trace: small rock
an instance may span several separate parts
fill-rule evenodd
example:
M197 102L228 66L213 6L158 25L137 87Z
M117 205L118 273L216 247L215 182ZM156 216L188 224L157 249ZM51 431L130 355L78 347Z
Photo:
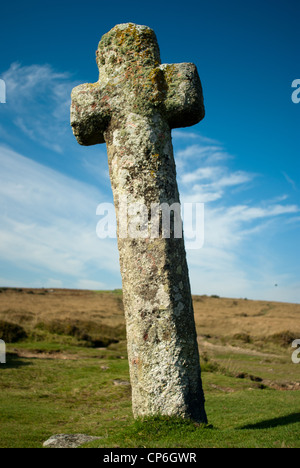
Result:
M43 447L56 448L76 448L86 443L97 439L101 439L101 437L91 436L83 434L57 434L52 436L47 440L43 443Z
M117 379L113 381L114 385L130 385L130 382L125 380L123 380Z

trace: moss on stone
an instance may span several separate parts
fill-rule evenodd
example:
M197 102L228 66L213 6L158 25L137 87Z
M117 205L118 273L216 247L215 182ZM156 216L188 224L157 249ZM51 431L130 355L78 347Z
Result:
M186 121L195 122L201 95L194 64L160 65L159 49L154 32L149 28L130 23L117 26L102 37L97 52L97 58L100 74L97 84L79 88L73 92L72 125L79 142L90 144L104 140L107 144L109 168L118 222L118 244L123 285L123 298L127 326L128 348L133 396L133 411L135 416L160 413L180 415L202 421L206 420L200 374L199 359L186 259L183 238L174 238L174 215L171 221L170 238L162 237L163 225L159 225L159 238L132 238L129 232L120 235L120 216L122 212L122 197L126 195L128 203L143 204L146 208L146 218L134 225L137 230L141 230L141 226L149 227L149 215L152 203L160 205L179 203L179 197L170 128ZM125 222L125 229L130 230L130 215Z

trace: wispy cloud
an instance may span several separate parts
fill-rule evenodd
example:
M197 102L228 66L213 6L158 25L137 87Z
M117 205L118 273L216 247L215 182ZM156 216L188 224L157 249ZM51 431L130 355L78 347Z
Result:
M198 201L203 202L214 201L221 198L223 195L225 190L233 187L240 186L252 181L255 175L241 171L235 171L230 173L227 168L220 166L209 166L196 169L195 171L183 173L180 179L186 197L186 192L189 192L189 196L197 197Z
M221 144L201 141L194 136L189 139L179 139L181 135L177 135L175 156L178 169L179 186L182 202L204 202L205 206L204 244L201 250L192 250L187 252L193 291L199 293L203 292L238 297L267 298L267 290L275 299L300 301L300 297L288 286L294 283L292 276L285 272L279 272L275 257L268 261L268 246L264 239L269 231L275 237L284 222L286 226L298 220L299 206L288 202L288 194L276 194L270 199L259 198L260 186L265 177L260 174L231 169L234 159ZM285 285L285 290L277 291L277 298L273 293L274 281ZM248 245L257 245L255 250L249 251ZM288 180L291 186L293 181Z
M0 205L1 217L0 236L1 282L12 285L12 280L5 271L18 271L21 278L30 285L39 285L43 278L44 286L110 288L120 284L118 253L116 241L112 239L99 240L96 235L96 207L101 202L111 201L111 192L107 170L105 148L79 152L78 165L101 186L101 190L40 164L11 149L17 138L3 123L0 127L0 134L11 147L0 145ZM276 257L267 255L268 246L263 236L270 231L275 234L283 223L292 228L299 219L299 206L288 202L288 194L275 193L272 199L259 199L259 186L263 176L238 169L233 157L220 142L185 130L176 130L172 132L181 198L181 202L205 202L205 214L204 245L202 249L187 251L193 292L239 297L265 298L274 281L286 285L285 293L277 292L279 300L297 300L297 281L285 271L277 272ZM14 63L3 76L7 84L7 111L19 132L19 142L25 137L36 143L34 149L42 147L61 154L74 140L69 123L70 92L75 83L69 73L58 73L48 65L23 67ZM292 188L296 190L296 183L284 172L284 177Z
M199 294L216 294L228 297L247 297L253 299L275 300L300 302L299 292L294 287L296 279L289 267L285 272L282 268L281 255L281 244L277 245L276 255L269 249L268 241L272 232L272 237L276 236L282 223L289 223L294 213L299 213L300 209L297 205L266 204L263 202L258 206L241 205L212 207L209 203L205 205L204 244L202 249L187 251L191 282L193 292ZM280 289L274 290L274 283L280 284Z
M220 144L217 140L209 138L198 133L185 129L174 129L176 130L172 130L172 136L173 140L179 139L180 140L196 140L196 139L202 143L209 145L220 145Z
M292 179L283 171L282 173L287 182L290 184L293 189L293 190L297 190L297 187L295 181Z
M5 147L0 146L0 161L2 170L0 176L1 221L0 234L0 257L3 264L15 265L15 268L30 272L38 277L42 274L53 278L65 284L72 281L74 285L82 286L97 283L99 287L107 283L107 277L111 274L118 278L119 272L117 247L114 239L99 240L96 235L96 227L97 223L96 208L100 202L107 201L107 197L97 189L59 173L33 161ZM99 275L98 281L94 275Z
M224 160L230 158L230 155L224 151L221 147L218 146L194 144L187 147L182 150L179 150L176 154L179 159L184 160L192 158L194 159L194 162L205 159L207 162Z
M61 73L57 72L49 65L37 65L23 66L18 63L13 63L8 70L2 74L6 84L7 92L7 97L6 112L10 114L15 125L28 137L34 141L56 152L62 152L66 142L66 137L71 134L69 123L69 118L70 96L72 88L78 83L71 77L69 73Z
M213 141L209 139L206 139L199 135L197 141L197 142L187 145L185 144L182 148L182 144L186 139L177 137L175 141L175 145L178 146L178 144L181 140L181 147L176 148L176 165L181 171L190 166L193 165L193 168L200 163L210 165L224 163L229 160L233 158L222 146L221 144L216 141ZM193 134L193 140L196 140L196 134Z
M238 188L245 190L257 175L255 174L243 171L231 171L226 165L211 165L211 161L207 159L204 159L201 166L192 170L181 168L179 179L180 187L181 185L182 198L191 200L196 198L198 202L212 202L221 199L226 191Z

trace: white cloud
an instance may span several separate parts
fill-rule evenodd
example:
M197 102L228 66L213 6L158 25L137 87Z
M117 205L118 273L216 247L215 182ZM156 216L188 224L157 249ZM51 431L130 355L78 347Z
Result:
M80 289L81 289L100 290L105 288L105 284L101 282L97 281L89 280L79 280L77 283L77 288Z
M290 224L299 223L300 221L300 216L294 216L296 217L292 217L287 220L286 223Z
M190 184L197 181L208 181L202 184L203 189L218 191L218 190L233 186L240 185L250 181L254 178L254 174L247 173L242 171L238 171L230 173L228 171L225 167L215 166L210 166L206 167L202 167L197 169L192 172L188 172L183 174L180 179L183 184ZM192 191L196 191L198 188L198 184L197 186L192 187Z
M226 190L236 188L245 189L250 182L252 182L256 175L242 171L234 171L230 172L226 166L214 165L206 165L204 160L203 165L191 171L187 171L181 170L181 173L179 177L179 182L181 186L182 199L194 199L194 201L202 202L206 203L218 200L222 198Z
M43 283L43 287L48 288L63 288L63 283L60 279L54 278L49 278Z
M243 184L252 180L254 176L248 173L246 173L242 171L238 171L225 175L218 180L213 182L213 186L217 188L224 188L237 185Z
M200 159L205 159L214 157L216 159L223 159L227 158L227 153L223 152L219 146L205 146L198 144L194 144L188 146L185 148L176 152L177 158L182 159L188 159L193 158L194 162Z
M263 218L266 218L286 214L296 213L299 212L299 207L296 205L281 205L277 204L264 207L255 206L257 207L251 207L243 205L238 205L231 207L227 210L227 216L234 222L249 222Z
M20 278L22 272L34 279L18 281L5 280L5 273L1 272L3 285L22 286L73 287L92 289L110 289L120 284L119 264L117 247L115 239L98 239L96 235L97 216L96 209L98 203L110 200L107 195L88 185L61 174L21 155L4 146L0 146L0 162L2 169L0 176L1 220L0 235L0 256L2 265L9 265L17 270ZM272 225L272 231L276 230L276 225L283 215L286 220L297 219L298 205L281 203L287 198L281 195L257 204L249 203L225 204L227 191L235 184L245 182L246 174L237 173L227 174L227 183L221 182L219 189L223 191L223 200L216 206L212 203L205 204L205 236L203 249L187 251L193 293L204 294L217 294L229 297L242 297L268 299L267 295L273 291L273 282L282 285L275 291L277 300L297 300L296 281L286 273L275 274L276 260L267 260L267 252L263 250L262 233ZM187 184L183 201L195 201L194 186ZM198 177L211 176L212 169L197 173ZM249 244L258 248L249 250ZM226 171L221 167L220 174Z
M211 145L220 145L220 144L217 140L209 138L195 132L191 131L187 129L174 129L176 130L172 130L172 136L173 140L178 140L176 139L183 140L193 140L197 139L199 141L204 144Z
M258 200L261 180L266 183L267 175L262 180L262 175L238 170L231 170L227 162L233 158L219 143L201 142L196 137L191 138L192 144L182 147L174 153L179 166L178 176L182 203L189 202L204 202L204 244L201 249L187 251L193 293L204 294L217 294L229 297L248 297L254 299L266 299L300 301L299 293L291 286L296 281L288 266L286 271L280 271L278 255L272 255L265 237L271 232L275 237L283 223L287 226L298 219L296 215L300 210L298 205L286 202L288 198L287 194L279 194L268 200L264 199ZM248 196L248 200L244 200L243 194L247 191L255 195L255 202ZM282 287L274 291L274 283L281 283Z
M187 131L176 129L177 130L172 130L172 138L175 139L199 139L199 134L196 133L191 131Z
M56 152L61 153L66 144L66 140L67 136L72 137L69 121L70 96L72 88L79 83L74 81L68 73L62 73L56 72L50 65L40 65L22 66L17 63L13 63L7 71L2 74L6 84L7 90L7 97L6 112L12 114L14 124L27 136L34 141Z
M66 86L68 87L70 81L70 77L69 73L56 73L50 65L37 65L23 66L18 63L13 63L8 70L1 74L6 84L8 97L9 97L9 104L16 108L24 107L30 100L31 102L33 96L38 97L45 96L40 105L47 107L52 100L58 103L66 100Z
M293 190L297 190L297 187L295 181L288 176L285 172L282 172L283 175L287 182L292 186Z
M177 167L179 168L181 172L187 168L193 166L193 168L200 163L203 165L210 165L227 161L233 158L228 152L226 152L222 146L216 143L214 144L207 142L199 137L198 140L199 142L180 148L176 149L175 154L175 158Z
M220 168L216 167L202 167L204 168L199 168L192 172L187 172L183 174L180 178L181 182L185 184L189 184L200 180L211 179L215 179L218 175L219 172L220 174Z
M203 203L212 202L221 199L227 187L241 187L253 179L256 175L240 171L230 171L225 163L233 157L218 142L206 141L201 136L194 143L184 147L176 148L175 155L175 160L178 171L178 182L180 187L181 199L187 199L190 201L205 202ZM193 138L195 140L195 134Z
M99 276L98 285L106 282L107 273L119 278L119 271L117 247L114 239L99 240L96 235L96 227L98 220L96 213L96 205L108 199L99 190L61 174L29 159L7 148L0 146L0 162L2 169L0 176L1 221L0 234L0 256L3 262L13 265L17 268L34 272L48 272L48 277L53 277L54 272L60 281L72 277L74 282L79 281L84 284L90 281L95 281L95 271Z
M35 279L27 283L39 285L41 272L45 277L44 283L47 287L68 286L97 289L114 287L117 281L120 285L119 265L116 241L111 239L101 240L96 237L96 206L102 202L111 201L111 191L104 193L90 186L35 162L2 145L0 149L0 195L1 201L0 260L22 272L25 285L24 272L30 272ZM257 174L230 169L228 162L233 159L219 142L185 130L173 130L172 135L176 148L175 155L182 202L205 202L205 241L202 249L188 252L193 293L219 294L224 296L257 298L272 292L273 276L278 284L290 284L283 293L279 288L276 292L281 300L294 300L297 295L296 282L286 273L272 275L276 268L276 258L266 262L265 242L262 235L269 227L275 232L282 219L291 224L299 221L299 207L294 204L283 204L288 195L276 195L272 200L244 201L240 192L249 188L257 181ZM23 67L14 63L3 76L7 84L7 102L6 107L19 131L33 141L57 153L62 153L74 139L69 123L70 91L76 84L68 73L58 73L48 65ZM97 157L95 152L81 157L82 168L102 182L101 188L108 186L107 166L97 162L104 157L104 149ZM0 128L0 134L9 142L9 133L4 123ZM2 274L2 284L16 285L11 279ZM250 243L264 247L248 252ZM283 172L288 183L295 189L295 182ZM18 135L13 135L10 140L12 145ZM95 173L95 167L100 167L99 173ZM235 198L229 197L235 190Z
M279 259L273 256L269 256L268 249L268 243L264 239L265 234L270 232L274 235L282 223L281 216L294 214L300 211L299 207L295 205L286 205L272 204L261 206L249 206L245 205L225 206L214 208L209 203L205 205L204 226L204 244L202 249L187 251L193 293L204 294L216 294L228 297L245 297L256 299L291 301L300 302L299 293L291 286L295 281L293 275L286 272L278 271ZM274 283L280 283L282 287L274 292Z

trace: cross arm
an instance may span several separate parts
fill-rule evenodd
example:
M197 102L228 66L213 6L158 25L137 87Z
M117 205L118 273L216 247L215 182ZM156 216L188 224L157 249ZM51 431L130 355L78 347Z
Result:
M205 114L203 99L202 87L196 66L192 63L180 63L178 64L166 64L160 65L160 69L163 71L167 88L166 98L164 103L166 112L167 119L171 128L185 127L195 125L203 119Z
M83 84L76 87L72 90L71 97L71 124L73 132L79 144L88 146L105 142L104 137L104 131L106 130L110 120L110 113L109 98L105 93L105 89L101 88L100 84L97 82L93 84Z

